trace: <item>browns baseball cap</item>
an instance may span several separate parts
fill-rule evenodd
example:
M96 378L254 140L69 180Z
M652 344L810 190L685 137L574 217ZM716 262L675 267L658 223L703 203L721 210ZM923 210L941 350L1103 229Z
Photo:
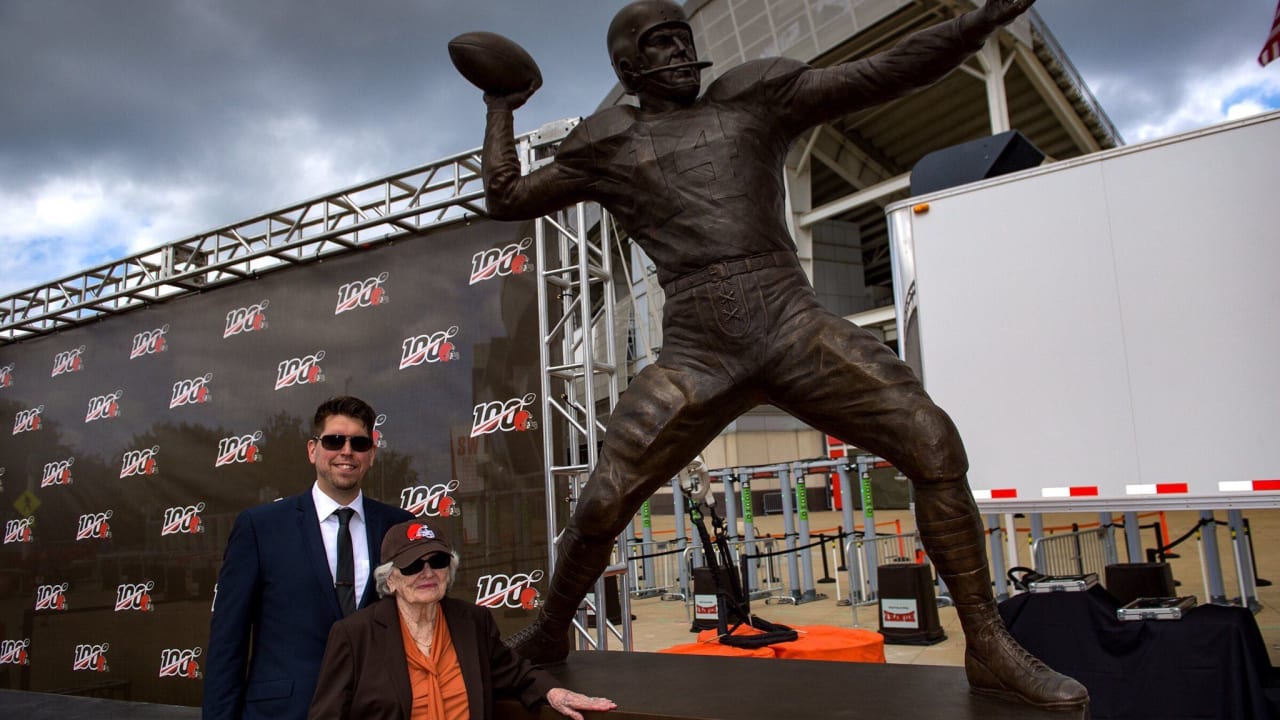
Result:
M429 522L422 518L400 523L390 528L384 537L381 548L381 563L392 562L397 569L402 569L419 559L433 552L452 553L452 547L447 537L438 524Z

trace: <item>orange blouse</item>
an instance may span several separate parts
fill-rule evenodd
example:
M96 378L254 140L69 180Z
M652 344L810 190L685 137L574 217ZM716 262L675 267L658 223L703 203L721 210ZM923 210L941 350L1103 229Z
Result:
M400 622L413 700L410 720L467 720L469 716L469 705L466 690L457 656L443 615L438 608L429 659L422 653L403 621Z

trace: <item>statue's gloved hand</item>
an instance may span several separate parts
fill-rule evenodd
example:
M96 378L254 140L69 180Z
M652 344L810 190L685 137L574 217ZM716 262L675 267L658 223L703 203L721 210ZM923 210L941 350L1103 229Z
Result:
M492 95L485 93L483 97L484 101L490 110L500 110L513 111L524 105L527 101L541 86L541 77L524 90L504 95Z
M981 11L985 17L992 25L1000 26L1010 22L1025 12L1031 7L1035 0L987 0Z

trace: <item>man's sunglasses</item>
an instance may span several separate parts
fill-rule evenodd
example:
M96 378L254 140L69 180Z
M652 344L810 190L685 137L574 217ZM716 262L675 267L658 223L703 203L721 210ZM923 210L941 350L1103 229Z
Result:
M329 451L341 451L349 440L352 451L357 452L367 452L373 447L373 441L369 436L356 435L328 434L312 438L318 441L322 448Z
M412 576L421 572L425 566L437 570L446 569L451 563L451 555L441 552L435 552L419 559L407 566L399 569L400 573L405 576Z

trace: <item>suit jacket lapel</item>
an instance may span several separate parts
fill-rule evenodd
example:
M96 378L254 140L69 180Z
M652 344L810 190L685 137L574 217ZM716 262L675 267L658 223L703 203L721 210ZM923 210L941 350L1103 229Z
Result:
M307 561L320 588L320 594L334 621L343 617L334 588L333 577L330 571L314 503L309 491L295 496L297 504L297 516L298 528Z
M370 656L380 659L392 684L395 695L402 709L402 717L409 718L412 713L412 691L409 680L406 654L396 601L392 598L386 598L374 605L373 620L380 628L374 634L374 642L380 645Z
M446 597L440 601L440 608L446 622L459 663L467 693L470 712L473 717L482 716L486 707L485 700L491 690L486 683L486 676L480 665L480 656L477 650L479 646L475 626L462 614L457 611L456 601Z

